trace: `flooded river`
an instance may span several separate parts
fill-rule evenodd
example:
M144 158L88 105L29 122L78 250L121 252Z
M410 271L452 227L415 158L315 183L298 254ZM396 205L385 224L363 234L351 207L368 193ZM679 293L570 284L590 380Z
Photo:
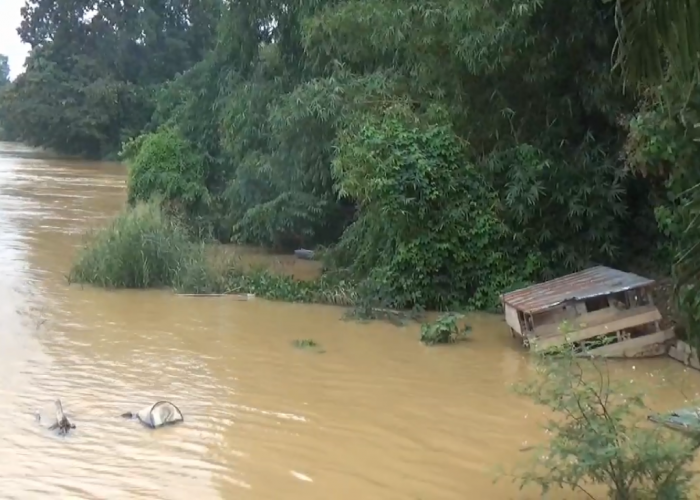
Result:
M496 465L511 466L523 457L518 448L543 441L542 411L511 393L509 386L528 373L527 359L510 338L501 317L479 315L471 318L475 339L456 346L429 349L418 342L418 326L400 328L384 323L361 324L342 321L340 308L207 298L187 298L154 291L104 291L67 285L64 276L84 231L114 216L125 200L125 172L122 166L52 159L22 147L0 143L0 421L0 498L7 499L75 498L80 499L393 500L536 499L538 491L521 492L507 481L492 485ZM647 387L655 403L666 408L683 402L683 396L665 381L684 380L687 391L698 385L699 374L685 372L681 365L663 359L623 364L617 372ZM173 400L185 414L185 425L150 432L117 416L159 399ZM36 425L32 414L59 396L78 429L66 439L57 438ZM292 348L293 339L317 340L324 354Z

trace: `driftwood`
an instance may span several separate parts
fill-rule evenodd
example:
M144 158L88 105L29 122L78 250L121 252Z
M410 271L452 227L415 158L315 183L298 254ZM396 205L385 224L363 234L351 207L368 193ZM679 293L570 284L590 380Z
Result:
M64 413L60 399L55 400L56 412L56 423L50 427L50 430L57 430L61 434L67 434L70 430L75 429L75 425L68 420Z
M77 428L74 424L68 420L64 413L60 399L58 399L54 402L55 408L55 419L54 423L47 428L52 431L57 431L61 435L65 435L71 430ZM38 412L36 416L38 422L41 422L41 416Z

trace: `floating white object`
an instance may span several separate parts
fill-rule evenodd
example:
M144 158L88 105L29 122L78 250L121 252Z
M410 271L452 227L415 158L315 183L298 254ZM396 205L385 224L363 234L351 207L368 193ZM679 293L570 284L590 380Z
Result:
M303 260L313 260L314 258L315 253L313 250L303 249L298 249L294 251L296 258Z
M302 481L309 482L313 482L313 480L308 476L299 472L291 470L290 472L292 476Z
M180 410L173 403L166 401L159 401L142 409L135 414L128 412L122 415L124 418L136 418L144 425L151 428L157 428L178 423L183 422L184 418Z

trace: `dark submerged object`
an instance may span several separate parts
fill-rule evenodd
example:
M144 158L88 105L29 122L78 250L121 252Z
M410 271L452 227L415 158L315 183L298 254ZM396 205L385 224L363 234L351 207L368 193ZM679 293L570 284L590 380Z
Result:
M144 425L153 429L169 425L180 423L184 421L182 413L176 405L168 401L159 401L144 408L136 413L128 412L121 415L123 418L134 419L138 419Z
M68 420L64 413L60 399L58 399L54 402L55 406L55 422L47 428L52 431L56 431L60 435L64 435L68 434L71 430L76 428L75 424L74 424ZM41 415L37 413L36 417L38 422L41 422Z
M294 251L295 256L299 259L304 260L313 260L314 258L315 253L313 250L303 249L298 249Z

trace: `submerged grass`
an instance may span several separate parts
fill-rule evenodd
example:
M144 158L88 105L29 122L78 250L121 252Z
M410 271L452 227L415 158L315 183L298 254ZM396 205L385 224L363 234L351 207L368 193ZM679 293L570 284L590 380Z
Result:
M415 311L407 313L392 310L390 306L375 300L373 292L368 293L341 274L326 273L313 280L301 280L289 275L273 272L263 266L252 267L243 263L238 256L224 252L208 251L213 249L201 242L193 241L186 227L164 211L158 200L126 208L106 227L89 233L67 276L69 282L114 289L169 288L181 294L253 294L263 299L291 302L329 304L351 308L346 315L346 319L385 319L397 324L403 324L410 319L417 319Z
M292 302L329 304L341 306L352 306L356 303L354 289L343 281L333 280L326 276L313 280L299 280L291 276L276 274L262 267L245 268L235 256L219 260L205 259L198 262L193 262L176 277L173 287L177 293L204 294L229 293L249 293L265 299Z
M272 272L263 266L252 267L245 265L237 255L217 251L201 242L193 241L184 225L165 213L156 200L125 209L105 228L89 233L68 274L68 281L112 289L123 288L170 288L178 294L252 294L264 299L292 302L329 304L351 308L346 315L346 319L383 319L399 325L420 318L422 311L397 311L375 299L376 293L354 284L341 274L326 273L313 280L301 280L288 275ZM458 326L459 315L449 314L432 323L423 325L421 329L421 341L429 345L454 342L465 337L470 328ZM297 347L311 347L310 341L304 341Z
M238 257L207 252L205 244L191 240L185 227L164 212L157 200L125 209L105 228L88 234L83 247L79 252L68 275L68 281L107 288L171 288L178 293L203 294L251 293L264 299L352 306L356 301L355 289L348 282L325 275L315 280L298 280L291 276L275 274L262 267L250 268L244 267Z

